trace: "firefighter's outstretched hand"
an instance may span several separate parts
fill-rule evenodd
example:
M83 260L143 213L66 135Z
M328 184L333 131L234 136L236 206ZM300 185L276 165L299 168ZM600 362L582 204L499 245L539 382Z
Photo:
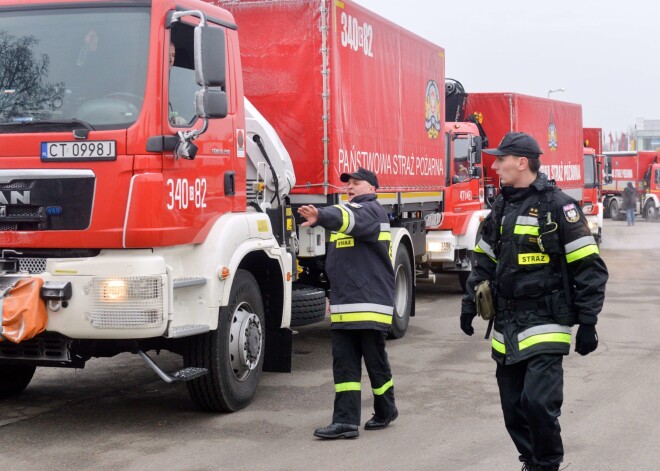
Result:
M315 206L311 205L302 205L298 210L299 214L307 220L301 226L312 226L318 222L318 210Z
M474 329L472 325L472 321L476 315L476 307L474 303L466 300L462 301L460 320L460 327L462 331L466 334L470 336L474 334Z
M576 352L582 355L586 355L596 350L598 346L598 336L594 325L581 324L577 331L575 349Z

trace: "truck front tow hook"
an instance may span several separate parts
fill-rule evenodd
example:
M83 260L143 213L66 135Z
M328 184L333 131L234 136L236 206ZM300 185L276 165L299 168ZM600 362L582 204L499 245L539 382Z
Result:
M137 353L145 362L148 366L154 370L161 379L168 383L181 382L186 382L200 377L208 373L208 369L197 367L188 367L169 374L163 370L142 350L138 350Z

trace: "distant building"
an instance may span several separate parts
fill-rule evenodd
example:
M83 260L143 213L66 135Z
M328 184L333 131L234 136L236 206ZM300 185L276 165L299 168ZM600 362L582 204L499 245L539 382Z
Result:
M637 118L634 133L634 138L637 150L646 150L653 151L660 148L660 119L652 120L647 120L643 118Z

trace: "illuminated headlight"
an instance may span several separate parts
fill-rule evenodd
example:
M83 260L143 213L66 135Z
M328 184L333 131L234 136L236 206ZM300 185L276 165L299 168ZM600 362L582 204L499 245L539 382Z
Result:
M149 328L161 326L164 321L164 311L163 278L159 276L137 276L135 277L95 277L92 281L92 299L89 320L92 325L98 328Z
M100 297L103 302L120 302L125 301L128 295L128 282L124 279L103 279L100 283Z
M597 221L589 221L588 224L589 228L592 233L597 233L598 231L598 225Z
M597 207L591 204L585 204L583 208L582 207L583 214L588 215L594 214L594 209Z
M427 243L427 252L436 253L446 253L452 251L451 243L444 241L432 241Z

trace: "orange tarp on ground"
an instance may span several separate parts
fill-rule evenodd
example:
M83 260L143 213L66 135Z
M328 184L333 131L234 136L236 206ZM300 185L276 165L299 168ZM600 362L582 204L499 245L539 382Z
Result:
M0 340L7 340L16 343L32 338L45 330L47 323L47 313L45 303L40 297L40 290L43 284L43 280L39 278L25 278L18 281L2 301L2 328Z

